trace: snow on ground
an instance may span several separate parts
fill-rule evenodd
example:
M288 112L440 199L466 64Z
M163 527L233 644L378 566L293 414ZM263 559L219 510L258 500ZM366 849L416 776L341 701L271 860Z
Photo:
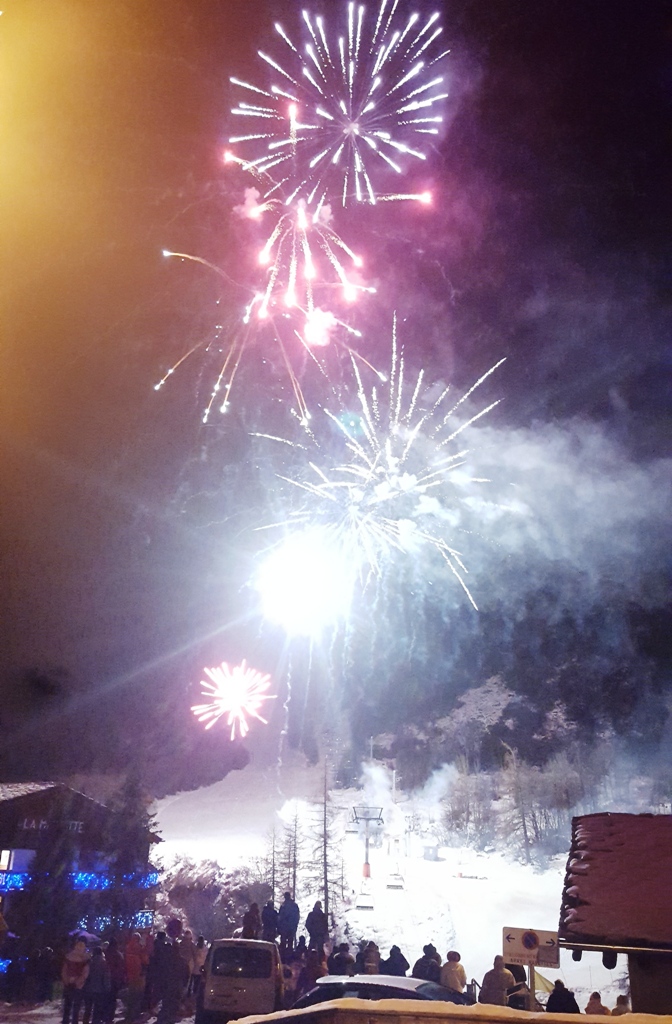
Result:
M433 817L441 813L437 803L451 770L446 768L418 795L392 794L391 775L379 765L365 765L362 790L334 791L331 796L345 821L354 803L381 806L385 823L381 835L371 842L371 880L362 885L363 836L347 832L340 842L347 882L355 906L343 915L342 929L351 942L363 937L377 941L385 955L393 942L399 945L411 964L421 955L424 943L433 942L444 958L448 948L459 949L468 977L480 980L502 948L502 929L509 928L556 930L558 922L566 857L555 858L545 871L520 863L502 850L485 854L466 847L439 847L437 860L425 860L425 848ZM310 804L319 802L322 785L322 767L309 768L295 755L286 755L281 766L259 758L215 785L161 800L155 810L164 840L160 856L167 862L177 855L216 860L225 867L234 867L262 854L269 830L287 820L288 808L297 806L310 817ZM575 993L582 1008L593 990L601 991L605 1004L612 1006L625 985L627 961L620 955L615 971L606 971L597 953L585 953L578 964L563 950L560 970L542 969L540 973L551 981L560 976ZM304 917L319 894L315 893L301 905ZM412 813L419 831L409 833L406 825ZM357 909L357 905L372 904L372 909Z
M342 1011L350 1010L352 1017L366 1018L368 1024L387 1013L397 1013L400 1024L407 1024L411 1017L429 1019L448 1016L453 1022L465 1022L476 1020L481 1024L513 1024L520 1019L520 1011L505 1007L477 1004L469 1007L451 1004L447 1010L444 1003L437 1014L438 1004L430 1001L413 1001L411 1010L408 1001L397 999L376 1001L375 1018L372 1014L372 1005L370 1001L354 998L348 998L322 1004L323 1007L336 1007ZM549 1018L541 1011L526 1015L526 1024L543 1024L551 1019L556 1024L576 1024L576 1015L555 1013ZM672 1018L668 1015L628 1014L627 1024L649 1024L669 1022ZM278 1018L288 1024L299 1023L305 1010L290 1010L279 1013ZM243 1024L263 1024L266 1018L259 1015L252 1015L242 1019ZM588 1017L589 1021L600 1022L605 1018L593 1014Z

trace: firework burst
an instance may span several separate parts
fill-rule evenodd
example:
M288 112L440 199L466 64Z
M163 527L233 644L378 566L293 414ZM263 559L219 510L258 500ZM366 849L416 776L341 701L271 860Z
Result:
M249 733L248 715L267 725L267 720L259 713L265 702L276 697L266 693L271 684L270 676L248 667L244 659L239 666L231 667L225 662L215 668L204 668L209 680L201 680L203 697L208 698L209 702L192 706L191 710L200 722L206 722L205 728L210 729L222 716L227 715L227 724L230 728L230 739L234 740L237 729L242 739Z
M243 203L234 209L238 215L255 222L266 216L275 216L275 223L258 252L258 264L266 270L266 280L242 309L240 320L233 325L227 344L222 337L223 325L216 325L216 337L193 346L169 367L155 387L159 391L179 367L196 351L214 346L223 352L223 359L203 415L203 423L207 422L214 408L227 412L234 382L245 352L254 339L270 340L279 353L291 383L299 419L306 425L311 416L294 365L297 360L293 350L304 352L324 372L315 352L328 346L332 342L369 367L368 361L349 345L349 339L358 339L362 335L339 314L341 305L354 303L363 293L374 294L374 288L361 283L359 275L363 262L330 225L331 213L327 204L310 209L302 199L287 208L277 200L260 202L258 189L247 188ZM201 264L229 283L236 284L223 269L199 256L164 250L163 255ZM335 296L337 313L331 307Z
M424 19L415 12L408 16L399 11L399 0L381 0L376 12L369 16L364 5L351 2L342 7L346 16L340 28L334 29L322 18L303 10L305 44L297 44L281 24L275 23L280 52L276 55L258 51L273 81L266 87L236 78L230 78L243 97L231 112L245 124L246 130L229 138L252 154L246 165L260 174L272 172L276 183L269 192L284 186L292 202L298 195L320 204L327 196L338 197L344 206L351 200L375 203L380 196L373 182L379 169L402 174L409 158L424 162L426 142L439 133L442 117L438 110L448 94L439 66L448 52L442 49L438 12ZM424 199L419 195L401 195L397 198Z
M426 544L438 552L476 609L476 603L465 578L468 573L461 553L445 534L460 519L461 487L489 482L465 471L470 449L459 444L463 432L497 406L498 400L465 417L465 402L504 361L497 362L454 402L449 385L438 390L426 384L424 370L407 383L403 351L398 348L395 323L390 377L370 390L365 389L357 365L353 363L359 408L355 413L345 409L338 414L326 408L325 413L343 439L347 460L332 457L333 445L322 445L314 432L310 434L318 457L309 461L302 475L281 477L309 497L280 525L303 528L320 526L326 543L337 546L345 563L359 565L367 574L381 575L383 564L393 550L409 553ZM274 438L292 445L287 439Z

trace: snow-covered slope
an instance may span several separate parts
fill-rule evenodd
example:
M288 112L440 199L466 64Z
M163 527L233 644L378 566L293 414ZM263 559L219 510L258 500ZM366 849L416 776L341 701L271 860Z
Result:
M392 794L389 774L379 766L365 766L361 791L333 791L332 798L344 821L354 804L380 805L386 825L370 851L371 878L368 884L362 882L363 838L355 833L340 835L339 844L353 906L341 916L340 927L352 943L360 938L374 939L385 953L394 942L400 946L411 964L421 955L423 944L433 942L443 957L449 948L459 949L468 976L480 981L495 955L502 952L502 928L557 929L566 857L558 857L543 871L516 861L503 849L486 854L462 847L438 847L436 860L426 860L427 823L440 814L441 787L434 783L411 800L402 793ZM322 787L322 767L308 768L292 756L281 764L253 763L212 786L165 799L157 805L156 812L164 840L160 853L166 862L178 855L215 860L231 868L262 854L269 831L286 819L291 806L310 819L312 803L318 803ZM585 953L579 964L563 951L560 971L542 970L541 974L551 980L561 976L584 1007L591 990L600 990L607 1005L613 1005L622 988L627 967L623 956L613 972L603 968L599 954ZM319 894L314 893L302 902L304 917ZM407 831L410 809L417 824L413 832ZM373 909L356 909L358 903Z

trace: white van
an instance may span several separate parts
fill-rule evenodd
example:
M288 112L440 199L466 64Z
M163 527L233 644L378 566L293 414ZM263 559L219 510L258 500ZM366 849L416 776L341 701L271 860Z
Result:
M283 973L277 945L272 942L232 938L214 940L210 947L202 972L201 983L197 999L195 1024L224 1024L229 1020L252 1014L266 1014L282 1008L283 992Z

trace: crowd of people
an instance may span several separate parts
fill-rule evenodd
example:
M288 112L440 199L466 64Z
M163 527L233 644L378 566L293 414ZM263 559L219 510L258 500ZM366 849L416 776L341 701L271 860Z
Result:
M317 980L326 975L376 974L405 977L411 966L397 944L391 947L387 958L383 958L375 941L361 942L354 956L347 942L334 943L328 956L326 950L329 945L329 922L319 900L305 918L305 928L309 938L296 938L301 916L298 906L288 891L278 909L270 900L260 911L258 905L253 903L243 919L241 937L277 941L286 970L285 1004L289 1009L295 1000L315 986ZM526 983L526 971L521 965L506 964L503 955L494 957L493 968L485 973L480 985L474 982L470 986L458 950L448 950L444 963L434 944L429 943L423 947L423 955L414 963L411 973L412 977L434 982L451 991L462 995L468 993L482 1003L528 1009L530 993ZM581 1013L573 993L558 979L545 1007L550 1012ZM612 1011L602 1005L599 993L593 993L585 1009L586 1013L618 1015L629 1012L628 996L618 996L616 1006Z
M6 977L6 996L37 1003L62 998L62 1024L112 1024L121 1006L126 1024L135 1024L157 1014L158 1024L170 1024L193 1012L208 948L204 936L196 938L177 921L171 921L167 932L133 932L122 941L113 938L102 944L94 936L74 935L69 950L60 956L47 948L25 959L20 976ZM419 978L483 1003L529 1009L529 995L524 967L505 963L503 956L495 956L492 969L486 972L480 985L468 982L459 951L449 950L444 961L433 944L427 944L412 968L398 945L392 945L386 958L374 941L361 941L354 953L347 942L330 942L329 920L318 900L305 918L306 935L297 936L302 914L288 891L277 909L271 900L261 909L252 902L236 935L278 943L284 973L285 1008L290 1008L300 996L310 991L323 976L381 975ZM574 994L558 979L545 1007L550 1012L581 1013ZM613 1011L603 1005L599 993L594 992L584 1010L588 1014L619 1015L629 1012L628 996L619 996Z
M171 937L161 930L153 936L149 931L129 933L122 941L114 937L102 944L95 936L80 933L74 936L67 951L59 952L48 947L25 958L16 957L8 961L3 994L7 1000L34 1003L62 1000L62 1024L112 1024L120 1009L127 1024L148 1019L156 1013L161 1024L168 1024L193 1009L208 946L203 935L195 939L190 931L181 929Z

